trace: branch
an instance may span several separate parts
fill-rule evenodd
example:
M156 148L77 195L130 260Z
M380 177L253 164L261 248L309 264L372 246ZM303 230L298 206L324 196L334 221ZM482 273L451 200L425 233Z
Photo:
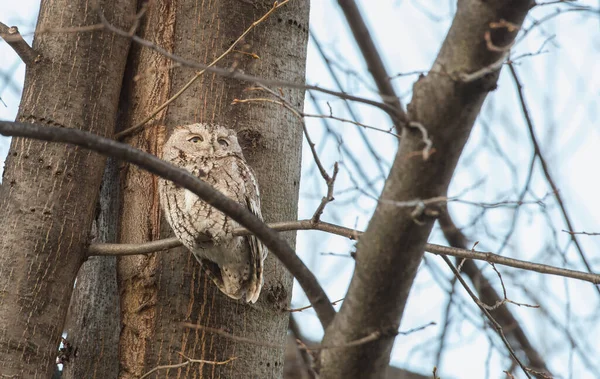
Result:
M424 247L424 251L437 255L446 255L458 258L473 259L520 269L586 281L595 284L600 284L600 274L588 273L506 257L492 253L426 243ZM145 243L135 244L113 244L103 243L91 244L87 256L122 256L153 253L181 246L181 242L174 237ZM365 232L336 225L321 221L314 223L312 219L282 222L267 224L270 229L277 231L317 230L344 237L357 241ZM254 234L245 228L237 228L232 231L234 236L244 236ZM210 237L204 236L200 241L205 242L210 241Z
M170 369L179 368L187 366L192 363L197 363L213 365L223 365L231 362L236 359L236 357L232 357L224 361L211 361L199 359L193 359L186 356L180 353L179 353L186 361L176 364L156 366L138 379L143 379L149 376L153 373L165 369Z
M521 325L506 305L497 308L494 313L498 322L502 325L506 332L512 339L518 343L520 349L527 358L530 366L549 373L548 366L530 341ZM490 283L472 260L466 260L462 265L462 272L466 274L474 285L478 292L480 298L484 303L493 304L503 301ZM449 214L447 209L444 209L439 220L444 236L450 245L454 247L466 250L467 246L467 239L463 233L457 228Z
M398 117L398 111L387 104L341 92L331 90L324 88L318 86L273 79L266 79L251 75L247 75L237 70L232 70L218 67L214 67L186 59L170 52L150 41L144 39L135 35L131 35L126 31L120 29L109 23L101 13L102 27L120 36L127 38L164 56L186 67L202 70L213 73L220 76L249 82L260 83L267 86L282 87L316 91L335 96L340 98L358 102L374 106L395 117Z
M145 243L135 244L109 244L105 243L91 244L89 249L88 256L119 256L145 254L157 252L181 246L181 243L176 237L164 239ZM362 232L320 221L315 225L311 219L298 221L282 222L269 224L270 228L276 231L319 230L346 237L355 240L362 234ZM233 236L244 236L252 234L245 228L237 228L233 230ZM198 240L205 242L211 241L207 235Z
M354 0L338 0L338 3L343 11L347 21L361 52L369 70L384 102L392 107L396 110L396 117L392 117L393 121L400 126L407 124L408 120L401 103L392 85L384 64L357 5Z
M375 330L381 325L390 325L401 322L407 299L425 250L433 246L426 244L433 226L435 209L426 209L416 220L409 208L400 208L393 203L418 198L433 198L445 195L457 163L487 94L496 87L499 72L494 72L468 84L452 77L461 72L473 73L498 61L504 52L488 50L485 41L486 32L490 32L490 39L494 46L509 46L518 32L501 28L491 29L491 23L503 19L517 26L522 24L532 0L491 1L463 0L459 3L455 17L430 71L444 71L450 75L429 75L422 77L415 83L406 119L425 126L430 140L434 142L436 153L429 156L428 160L407 158L418 152L423 152L423 136L421 130L408 127L403 128L399 148L381 195L387 201L379 202L364 234L358 241L356 255L356 267L344 303L325 335L323 343L341 343L357 338ZM321 356L321 375L323 379L346 377L381 378L388 365L393 339L388 337L342 352L324 351Z
M0 37L6 41L9 46L15 51L26 65L30 65L38 62L41 56L31 47L28 44L22 37L17 27L15 26L10 27L0 22Z
M325 53L319 41L311 30L309 30L309 35L326 65L326 67L337 88L341 91L343 91L343 85L336 72L332 67L332 63ZM375 164L376 164L381 175L385 176L387 174L387 170L383 166L381 157L367 137L365 131L361 128L357 128L360 136L365 146L374 159ZM346 109L351 118L354 122L358 122L358 118L350 104L346 99L343 102ZM313 102L319 114L323 114L320 110L320 106L312 94L310 94ZM357 170L361 171L361 167L357 167ZM324 122L325 126L327 126L326 120ZM364 180L367 182L370 180ZM351 154L346 154L350 156Z
M520 360L511 346L504 334L502 326L495 320L488 310L471 290L460 274L460 273L452 263L447 257L443 256L443 259L452 271L458 280L473 300L490 322L490 323L496 331L505 345L514 361L517 362L525 374L527 378L530 378L529 370Z
M516 87L518 94L522 110L534 149L534 154L538 157L545 177L553 192L568 230L574 230L572 222L569 216L561 195L557 186L551 174L546 160L543 155L538 141L535 132L533 124L525 99L521 83L512 63L508 65ZM589 273L593 273L592 268L580 244L576 234L570 234L572 240L580 257ZM598 294L600 294L600 287L596 287Z
M552 275L582 280L595 284L600 284L600 274L590 273L567 269L543 264L533 263L527 261L506 257L488 252L483 252L471 250L467 250L431 244L425 244L425 251L438 255L446 255L453 256L458 258L473 259L531 271Z
M395 336L399 334L407 335L424 329L431 325L435 325L435 323L429 323L429 324L404 332L398 331L396 327L383 328L382 330L377 330L355 340L339 345L328 345L318 344L309 346L305 345L299 346L299 348L308 351L313 351L337 349L347 349L356 346L362 345L376 340L382 338ZM187 328L198 330L202 330L207 332L217 334L221 336L237 342L245 343L254 345L281 349L286 347L285 346L265 341L260 341L234 335L220 329L185 322L181 325Z
M0 134L37 139L47 141L73 144L101 154L132 163L153 174L172 181L176 184L191 191L207 203L224 213L256 235L266 246L281 261L300 284L314 308L324 329L330 324L335 315L335 311L327 296L312 273L297 256L294 250L274 231L267 226L247 209L219 192L205 182L195 177L185 170L176 167L152 155L124 144L79 130L22 123L0 121Z

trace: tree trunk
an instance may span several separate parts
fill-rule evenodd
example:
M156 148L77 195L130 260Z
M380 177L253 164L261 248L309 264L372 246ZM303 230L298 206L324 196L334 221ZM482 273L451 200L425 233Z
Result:
M3 182L0 192L0 317L3 321L0 333L0 366L5 377L50 377L54 369L58 346L76 274L84 260L90 227L93 218L105 160L95 154L72 146L15 138L12 142L5 168ZM121 82L129 44L127 40L103 31L82 34L54 31L36 35L34 47L43 59L27 67L24 91L17 120L22 121L76 128L107 136L113 133ZM97 12L87 1L73 0L42 1L37 29L57 29L100 23ZM123 28L128 27L133 9L131 0L111 0L98 2L107 19Z
M161 375L189 377L268 378L282 376L288 315L284 310L290 302L292 278L272 254L266 261L265 282L259 301L253 306L227 298L207 279L191 254L183 247L166 253L121 258L118 263L118 277L121 295L122 329L120 343L121 378L138 377L156 366L184 362L180 352L190 358L217 361L237 357L233 362L221 366L193 364L179 369L162 370ZM267 221L296 220L302 137L301 126L285 109L269 104L251 104L231 105L234 98L253 97L253 92L243 92L251 84L219 77L206 73L142 131L128 139L133 146L157 154L172 126L199 122L219 123L237 130L246 158L256 171L261 187L263 215ZM236 0L202 3L189 0L150 2L139 35L184 58L209 63L224 52L239 35L272 7L272 0L249 2ZM308 1L294 1L279 9L251 32L237 50L245 49L258 55L260 59L236 53L219 62L220 67L235 67L258 76L304 82L308 19ZM196 73L186 69L166 69L172 62L152 51L135 47L130 55L127 89L122 98L128 105L119 122L123 129L134 125L183 87ZM139 243L171 235L170 228L162 218L158 202L156 179L128 164L122 171L122 199L120 243ZM211 333L181 328L182 321L223 329L234 335L282 345L281 349L240 343ZM285 94L299 109L303 107L303 91L285 90ZM294 243L294 233L289 233L289 242ZM142 75L138 81L131 80L136 75Z
M118 375L118 343L120 332L120 319L118 290L116 276L116 257L91 257L83 265L78 274L69 309L66 325L67 340L77 351L77 357L63 364L62 378L67 379L89 378L108 379L116 379ZM95 238L92 242L115 242L118 229L118 194L119 186L117 161L109 159L104 174L99 201L99 211L92 232Z

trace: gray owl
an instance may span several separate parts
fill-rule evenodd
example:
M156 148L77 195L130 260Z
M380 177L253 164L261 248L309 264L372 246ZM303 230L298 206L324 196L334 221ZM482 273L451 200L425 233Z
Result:
M245 301L253 303L258 299L263 283L263 262L268 252L266 248L255 236L241 237L234 237L231 232L240 225L224 214L203 201L191 192L175 185L171 182L160 178L159 183L160 202L166 218L176 236L193 254L200 263L208 276L224 294L237 300L245 296ZM211 185L220 192L244 206L257 216L262 219L258 183L252 170L246 162L234 131L225 127L200 123L176 127L163 148L163 159L190 172ZM210 236L212 244L198 240L201 235Z

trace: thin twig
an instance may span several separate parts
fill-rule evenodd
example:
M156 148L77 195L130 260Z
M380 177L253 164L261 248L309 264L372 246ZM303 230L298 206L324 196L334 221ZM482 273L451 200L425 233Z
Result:
M301 312L308 309L312 308L312 305L308 305L303 307L297 308L286 309L287 312ZM332 305L336 305L340 302L344 300L344 297L333 302L332 301Z
M333 194L335 181L338 174L339 170L338 162L335 162L333 172L333 176L329 177L330 176L324 177L327 185L327 195L322 198L321 202L315 211L311 220L314 223L318 223L322 214L323 214L325 208L328 203L334 200Z
M226 56L233 51L236 45L245 38L250 31L265 20L277 9L289 2L291 0L286 0L280 3L275 2L270 10L257 20L252 23L230 46L229 48L202 70L196 73L197 74L175 94L169 99L153 111L145 118L134 126L115 134L115 139L120 140L134 133L139 130L148 122L186 91L192 84L210 68L214 66ZM133 33L129 33L129 37L133 37Z
M533 146L535 155L539 158L540 163L544 175L553 192L568 230L574 230L572 222L569 216L561 195L557 186L551 174L546 160L543 155L538 141L535 132L533 124L525 99L521 82L515 69L512 63L508 65L517 90L522 110L528 129ZM588 272L592 273L593 271L582 248L576 235L571 233L571 238L581 259L585 266ZM596 286L596 290L600 296L600 287Z
M358 7L354 0L337 0L344 14L369 70L384 102L394 108L396 112L393 122L399 127L406 124L409 120L396 93L392 84L388 79L389 75L386 70L382 59L369 31Z
M467 83L475 81L495 72L499 71L502 67L505 61L509 55L511 51L506 51L499 59L491 64L484 67L474 72L470 73L459 73L458 78L463 82Z
M319 345L307 346L305 345L298 347L308 351L312 351L332 349L340 349L358 346L366 343L371 342L383 337L393 337L400 333L395 328L389 328L390 330L383 331L379 330L373 332L361 338L339 345ZM260 341L248 338L233 335L223 330L209 327L197 324L183 322L182 326L190 329L201 330L216 334L234 341L259 346L275 348L279 349L284 348L284 346L277 344L264 341Z
M433 321L430 322L421 326L413 328L406 331L399 331L398 334L404 336L409 335L413 333L421 331L431 326L433 326L437 325L437 323Z
M186 170L179 168L152 155L119 142L76 129L24 123L0 121L0 134L7 136L31 138L41 140L73 144L99 153L103 155L129 162L153 174L169 180L193 193L207 203L230 217L241 225L252 231L283 264L298 281L313 306L324 329L330 324L336 313L326 294L311 271L306 267L286 241L266 225L246 208L221 193L205 182L194 176Z
M511 346L509 342L504 335L502 326L498 323L484 306L482 306L482 303L477 297L471 290L468 285L457 270L452 263L446 256L442 256L442 258L450 268L458 280L473 300L479 307L482 312L487 318L490 322L492 326L496 331L505 345L514 361L516 361L521 368L525 374L527 378L531 378L529 374L528 369L519 359Z
M18 54L21 59L26 65L30 65L38 62L41 56L25 41L19 32L18 28L15 26L10 27L0 22L0 38L4 39L9 46Z
M356 172L363 180L372 192L378 192L374 189L372 181L367 174L362 164L363 159L357 159L356 155L351 151L343 141L341 136L333 130L326 118L321 119L326 131L331 134L334 135L337 140L341 156L348 159L355 168ZM323 112L313 93L309 92L309 97L318 114L323 114ZM364 130L362 128L358 128L366 146L369 142L364 134ZM381 164L381 161L379 157L374 155L373 157L376 162ZM379 171L384 175L382 169ZM366 149L370 149L368 145ZM349 175L353 175L353 173L349 173ZM349 109L353 109L350 106Z
M308 118L321 118L330 119L338 121L345 123L349 123L361 127L361 128L368 129L388 134L396 138L400 139L400 135L392 131L393 128L387 129L378 128L373 126L352 120L346 119L331 115L317 114L309 114L302 112L303 117Z
M579 232L564 230L561 231L572 235L576 235L580 234L581 235L596 236L600 235L600 233L596 232L587 232L583 231Z
M398 117L398 111L387 104L353 95L342 92L335 91L313 85L307 85L303 83L297 83L281 80L267 79L245 74L238 70L233 70L217 67L208 67L208 65L189 60L172 53L157 45L136 35L130 36L127 31L122 30L109 23L101 13L100 16L104 28L118 35L132 40L140 45L148 48L186 67L202 70L213 73L220 76L249 82L260 83L264 85L316 91L341 98L374 106L386 112L394 117Z
M392 129L384 129L371 126L366 124L351 120L338 117L337 116L321 114L308 114L293 107L297 115L307 118L313 118L330 119L338 121L345 123L349 123L363 128L372 130L388 134L400 140L400 135L392 131ZM266 98L248 98L246 99L234 99L232 104L236 104L258 102L267 102L280 105L285 106L282 101L278 101ZM259 88L264 89L268 87L266 87L262 86ZM415 125L409 125L409 126L418 127ZM431 145L431 141L429 141L428 145ZM424 135L427 135L426 131Z
M313 32L309 30L309 35L325 63L326 67L338 90L343 91L344 89L342 83L332 65L332 62L325 53L319 41L316 37ZM383 166L381 157L369 140L364 130L358 127L358 131L364 144L374 160L381 175L387 175L387 171ZM343 103L348 113L354 122L358 122L358 118L354 109L347 100L343 99ZM318 113L324 113L318 110L320 107L311 92L311 97L317 109Z
M291 111L299 120L301 122L304 134L318 169L328 188L327 196L323 197L312 218L313 222L318 222L327 204L334 200L333 193L335 180L339 170L338 163L335 162L332 177L327 173L320 159L316 150L315 145L311 138L306 125L303 112L291 104L283 95L278 93L259 83L258 84L259 88L269 93L278 99L279 101L268 99L248 99L244 100L234 99L234 103L238 103L249 102L250 100L268 102L278 104Z
M138 379L143 379L151 375L151 374L160 370L171 369L179 368L187 366L192 363L196 363L214 365L223 365L231 362L238 357L232 357L224 361L213 361L198 359L193 359L186 356L180 353L179 353L186 361L176 364L156 366Z

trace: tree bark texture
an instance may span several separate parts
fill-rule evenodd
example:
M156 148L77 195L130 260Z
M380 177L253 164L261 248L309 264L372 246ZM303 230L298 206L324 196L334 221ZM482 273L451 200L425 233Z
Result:
M120 321L119 300L116 273L116 257L90 257L83 265L79 271L70 304L65 330L68 342L77 350L77 355L63 365L62 379L90 378L105 379L116 379L118 375L118 343L120 332ZM92 228L93 242L106 243L116 242L118 227L118 210L119 188L118 163L110 158L106 165L100 193L98 214Z
M219 361L234 357L238 359L225 365L193 364L179 369L161 370L159 375L165 377L271 378L282 375L288 315L283 311L290 302L292 278L276 258L270 255L266 261L265 282L259 301L253 306L224 297L204 274L189 251L179 248L160 254L119 258L118 277L121 298L122 328L119 346L122 379L138 377L156 366L184 362L180 352L191 358ZM261 187L262 211L267 222L296 219L302 143L301 127L291 114L279 107L261 103L232 105L234 98L260 97L245 88L254 85L206 73L142 131L127 140L134 146L158 155L171 127L198 122L218 123L236 129L247 159L256 172ZM224 52L243 31L272 7L271 0L250 2L231 0L215 2L197 2L189 0L167 1L150 2L138 35L184 58L209 63ZM239 53L232 54L217 64L222 67L233 67L255 75L298 82L304 82L309 1L291 1L254 29L236 49L256 53L260 59ZM166 69L174 63L147 49L135 47L129 59L122 104L126 104L118 125L123 129L136 124L185 85L196 74L188 69ZM120 243L138 243L172 235L170 229L162 217L158 202L157 179L127 164L122 169L122 198ZM181 328L182 321L223 329L234 335L282 345L281 349L245 344L206 332ZM285 95L302 110L304 91L284 89ZM294 244L294 233L289 233L289 243Z
M399 149L383 190L380 201L365 233L359 241L357 247L356 268L345 300L338 314L326 332L323 344L341 345L379 331L381 338L352 348L324 350L321 357L321 378L381 378L388 365L392 346L416 272L422 258L423 249L435 220L426 213L416 214L414 208L401 207L393 202L428 198L445 195L456 164L485 98L496 86L498 72L468 83L456 79L460 73L472 73L501 59L503 52L500 48L510 46L517 32L504 27L492 28L491 23L505 20L519 27L533 2L528 0L494 1L463 0L458 2L455 18L429 75L421 77L414 86L412 101L408 108L408 120L421 123L427 130L436 150L427 161L422 158L420 152L424 146L421 133L415 128L404 128ZM486 34L498 50L486 46Z
M94 214L105 160L96 154L74 147L19 138L14 138L11 144L0 191L0 342L0 369L6 377L50 377L53 371L61 334L76 274L85 257L89 231ZM40 61L27 67L24 91L17 119L22 121L76 128L107 136L113 133L121 83L129 42L107 32L75 33L53 31L36 35L33 47L43 57ZM37 29L57 29L100 23L98 14L88 1L72 0L42 1ZM98 1L106 17L115 24L125 28L130 25L133 8L131 0Z

